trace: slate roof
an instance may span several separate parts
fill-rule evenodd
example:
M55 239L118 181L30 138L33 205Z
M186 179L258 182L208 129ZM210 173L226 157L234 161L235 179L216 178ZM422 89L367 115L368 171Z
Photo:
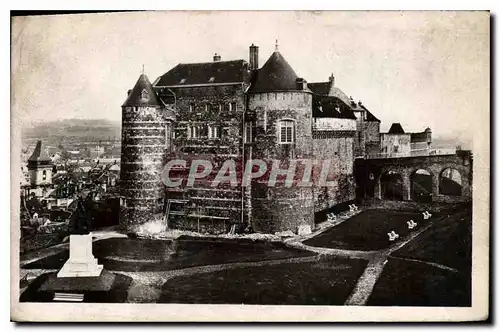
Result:
M122 107L133 106L162 106L161 102L159 98L153 88L148 78L145 74L141 74L133 89L130 92L127 98Z
M339 118L352 119L356 119L355 115L349 106L345 104L342 100L336 97L331 96L327 96L313 95L313 108L312 113L313 117Z
M390 128L388 133L391 134L403 134L405 133L400 123L393 123Z
M333 82L318 82L314 83L308 83L307 85L308 87L313 93L321 95L329 95L331 87L331 83Z
M293 69L279 51L275 51L258 71L256 71L252 79L252 83L249 92L261 92L284 91L297 91L297 86L296 81L298 77Z
M218 61L201 63L179 64L157 79L155 83L155 87L166 86L175 86L220 83L235 83L248 82L250 74L248 68L248 64L245 60L224 61Z
M332 82L328 81L329 82L324 82L308 83L307 85L310 90L314 93L319 95L328 96L328 95L333 96L339 99L346 105L348 105L351 110L356 111L366 111L366 121L373 122L382 122L372 114L365 106L358 103L353 103L351 99L340 89L337 87L331 87Z
M376 117L363 105L360 106L366 111L366 120L364 121L375 122L381 122L381 120L380 120Z
M40 139L37 143L35 148L31 156L29 157L28 162L32 164L32 163L43 162L51 162L50 158L42 147L42 142Z

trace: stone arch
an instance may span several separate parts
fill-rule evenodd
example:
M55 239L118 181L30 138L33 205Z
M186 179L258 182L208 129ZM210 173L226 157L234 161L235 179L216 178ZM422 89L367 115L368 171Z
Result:
M433 173L428 169L423 167L415 169L411 172L409 176L410 184L410 198L415 201L422 202L431 202L433 193L434 192L433 187Z
M442 169L439 174L439 194L449 196L462 196L462 190L464 183L463 173L459 171L459 169L453 166L447 166Z
M393 200L404 200L405 195L404 184L404 178L402 173L395 170L388 170L381 174L380 179L380 190L381 190L380 194L382 199Z

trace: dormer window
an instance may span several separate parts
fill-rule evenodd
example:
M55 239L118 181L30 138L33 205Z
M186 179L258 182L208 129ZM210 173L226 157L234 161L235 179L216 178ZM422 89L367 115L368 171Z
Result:
M186 81L186 79L184 78L180 80L180 84L184 84Z
M209 82L211 83L215 81L215 77L210 77Z
M144 101L148 101L149 99L149 94L144 88L141 93L141 100Z

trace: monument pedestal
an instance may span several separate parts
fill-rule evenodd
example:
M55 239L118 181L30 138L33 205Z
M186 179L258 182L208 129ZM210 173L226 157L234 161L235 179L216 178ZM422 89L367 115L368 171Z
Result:
M97 264L97 260L92 253L92 237L90 233L85 235L70 235L69 246L70 244L69 253L69 258L57 275L58 278L81 277L99 277L103 269L103 266Z
M119 303L126 302L128 289L132 283L132 278L127 276L110 272L104 269L102 265L97 265L97 260L92 253L92 238L90 234L88 235L70 235L70 239L69 258L58 273L53 272L44 274L35 279L20 296L20 302L86 302Z

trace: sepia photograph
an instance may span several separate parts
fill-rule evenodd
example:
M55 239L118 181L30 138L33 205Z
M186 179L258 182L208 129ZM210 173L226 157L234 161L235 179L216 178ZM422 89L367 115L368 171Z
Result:
M16 321L477 321L488 319L490 234L490 13L486 11L142 11L132 12L11 14L11 320Z

